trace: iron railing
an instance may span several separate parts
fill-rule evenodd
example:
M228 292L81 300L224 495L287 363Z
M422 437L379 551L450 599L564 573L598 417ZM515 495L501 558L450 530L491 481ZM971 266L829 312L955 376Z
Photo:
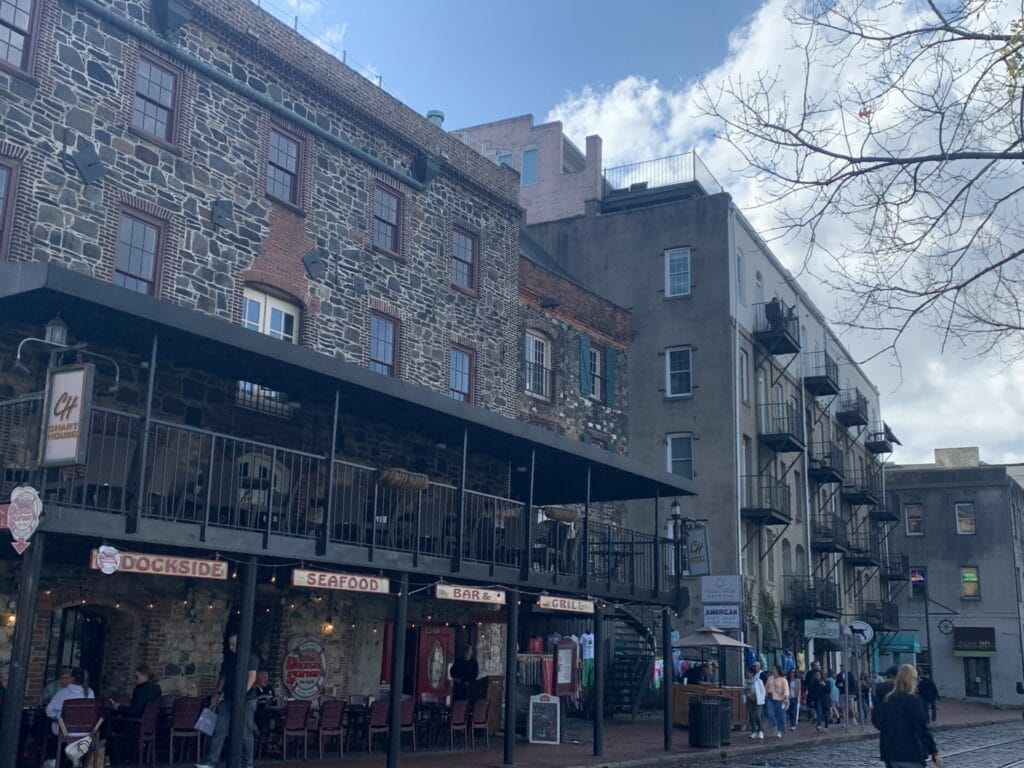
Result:
M846 550L849 546L848 526L837 514L819 513L811 516L811 546L816 549L831 552Z
M859 564L881 564L882 553L879 538L870 531L859 531L849 535L849 547L846 559Z
M724 190L694 151L605 169L603 170L607 192L632 191L668 186L690 182L697 182L707 194L717 194Z
M800 326L797 308L777 299L766 302L754 304L754 334L769 334L786 335L798 345L800 341Z
M835 416L836 420L847 427L867 425L869 416L867 399L856 387L843 390L840 394Z
M831 357L827 351L817 351L804 354L804 380L814 380L816 389L827 385L829 389L837 387L839 380L839 370L838 363Z
M553 395L554 370L526 360L524 364L525 391L530 394L545 399L551 400Z
M783 598L782 607L784 612L805 616L811 616L821 613L831 614L838 613L840 609L840 599L838 583L827 578L804 576L783 576Z
M802 442L802 424L799 410L789 402L778 402L776 403L763 403L758 405L758 418L759 432L761 436L785 436L798 442Z
M809 454L809 465L808 470L813 480L833 480L842 478L845 474L844 459L844 451L830 440L813 442L810 447Z

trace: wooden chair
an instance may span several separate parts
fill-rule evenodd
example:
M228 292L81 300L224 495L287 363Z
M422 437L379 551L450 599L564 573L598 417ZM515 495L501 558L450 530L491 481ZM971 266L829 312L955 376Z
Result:
M453 703L451 717L449 723L448 743L449 749L454 749L454 736L456 732L461 732L463 736L464 748L468 746L468 700L458 700Z
M485 737L485 744L489 748L489 727L488 723L489 717L490 701L487 699L479 699L474 702L471 721L470 734L471 743L475 748L475 737L478 731L482 730Z
M281 755L282 759L286 759L289 736L301 738L304 761L308 759L308 744L306 720L312 703L307 700L292 699L286 702L282 735L282 750Z
M370 706L369 715L367 719L367 748L369 753L372 753L373 743L374 736L383 735L387 735L389 728L388 716L389 702L382 700L376 700Z
M148 753L150 765L156 766L156 745L157 727L160 710L160 699L155 699L148 703L141 717L137 720L138 728L137 740L135 752L135 758L140 768L143 764Z
M409 733L412 738L412 748L415 752L417 747L416 730L415 708L416 701L412 698L404 698L401 702L400 719L400 734Z
M103 701L96 699L69 699L63 703L61 713L58 719L58 729L55 758L59 766L64 747L86 735L91 736L94 740L98 738L98 732L103 720L102 715Z
M194 728L203 708L203 700L197 697L179 697L174 700L171 709L171 722L169 732L169 759L170 763L175 763L175 738L184 741L185 755L190 752L190 744L194 742L196 762L200 760L202 733Z
M325 745L330 738L336 737L338 745L338 758L343 757L344 731L344 719L346 702L334 699L322 700L319 711L319 721L316 729L311 729L310 733L316 735L319 747L318 752L320 760L324 758Z

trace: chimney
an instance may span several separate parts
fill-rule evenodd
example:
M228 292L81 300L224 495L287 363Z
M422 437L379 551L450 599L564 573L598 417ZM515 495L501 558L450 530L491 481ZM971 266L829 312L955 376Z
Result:
M427 111L426 118L434 125L442 129L445 116L443 111L435 109Z
M954 468L973 467L978 467L980 463L979 447L961 447L959 448L938 448L934 450L935 464L940 467Z

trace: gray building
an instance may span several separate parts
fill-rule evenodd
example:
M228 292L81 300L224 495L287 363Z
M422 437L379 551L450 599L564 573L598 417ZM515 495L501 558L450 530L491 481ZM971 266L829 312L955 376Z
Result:
M911 645L920 645L917 663L932 669L941 697L1015 705L1021 700L1014 685L1024 677L1024 648L1022 644L1022 550L1024 546L1024 487L1019 466L990 465L980 461L978 448L936 449L933 464L894 466L886 474L894 508L902 513L895 538L909 559L913 587L902 591L898 598L900 625L905 630L887 655L883 639L881 663L911 661Z

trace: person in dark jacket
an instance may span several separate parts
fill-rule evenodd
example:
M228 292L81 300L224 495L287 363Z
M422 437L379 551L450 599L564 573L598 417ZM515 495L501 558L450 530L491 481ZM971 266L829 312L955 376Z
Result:
M880 757L888 768L924 768L929 756L936 768L943 768L943 762L934 739L928 729L926 712L922 700L916 695L918 680L917 670L911 665L905 664L898 670L892 690L885 696L876 708L879 712L877 719L880 732Z
M137 744L141 719L146 708L149 703L160 698L162 691L156 682L151 668L145 664L140 664L135 671L135 684L129 704L116 705L115 710L118 717L113 726L114 730L112 741L116 742L116 749L112 749L116 761L123 763L131 760Z
M937 702L939 698L939 694L936 686L934 682L926 672L921 672L919 677L918 686L918 694L924 703L929 714L931 723L936 722L937 716Z
M806 688L807 704L815 713L817 731L828 731L828 714L830 707L830 687L823 677L820 669L815 669Z
M874 687L874 706L872 710L871 721L876 729L881 729L880 723L881 705L884 701L887 695L893 690L898 670L894 665L885 671L885 680Z

